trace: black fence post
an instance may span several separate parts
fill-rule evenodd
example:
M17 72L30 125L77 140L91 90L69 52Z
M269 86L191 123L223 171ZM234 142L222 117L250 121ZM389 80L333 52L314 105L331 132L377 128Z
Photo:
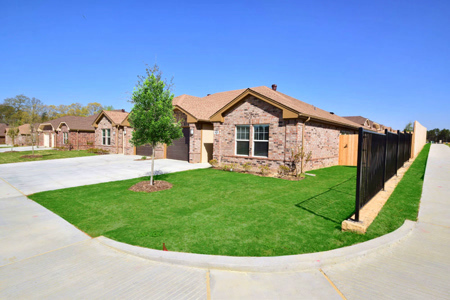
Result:
M362 156L363 146L364 130L361 126L359 129L358 136L358 146L357 167L357 174L356 191L355 212L355 220L359 222L360 202L360 194L362 175Z
M399 168L398 164L399 158L399 148L400 134L400 130L397 130L397 142L396 159L396 176L398 176L398 172L397 172Z
M387 162L387 158L388 140L388 131L389 130L385 129L385 146L384 157L383 174L383 190L385 191L386 174L386 170L387 166L386 167Z

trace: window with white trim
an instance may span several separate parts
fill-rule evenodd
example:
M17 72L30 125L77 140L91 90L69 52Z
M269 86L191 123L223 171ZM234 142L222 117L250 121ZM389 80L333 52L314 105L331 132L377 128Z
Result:
M110 131L112 130L109 129L102 129L102 145L110 145L111 143Z
M253 156L266 157L268 157L269 141L269 125L254 125L253 128L254 137L253 142Z
M249 154L249 146L250 126L248 125L237 125L236 128L236 155L241 155L248 156Z
M68 144L68 133L67 132L63 132L63 144Z

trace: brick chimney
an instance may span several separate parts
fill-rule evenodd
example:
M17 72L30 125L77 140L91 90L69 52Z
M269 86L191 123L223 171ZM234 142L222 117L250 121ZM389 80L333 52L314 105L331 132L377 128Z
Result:
M277 85L276 84L272 84L272 90L276 91L277 89Z

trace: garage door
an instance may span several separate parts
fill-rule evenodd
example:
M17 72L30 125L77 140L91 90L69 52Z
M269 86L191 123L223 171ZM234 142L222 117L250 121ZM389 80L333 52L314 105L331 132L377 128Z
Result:
M190 129L188 128L183 128L183 137L177 140L174 140L172 145L167 147L166 157L169 159L173 159L180 160L189 161L189 135Z
M152 149L151 145L147 144L146 145L140 146L136 148L136 155L147 156L149 157L152 156Z

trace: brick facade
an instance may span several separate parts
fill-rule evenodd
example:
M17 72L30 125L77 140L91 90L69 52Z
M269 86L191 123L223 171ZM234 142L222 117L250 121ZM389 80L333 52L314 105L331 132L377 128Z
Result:
M107 117L103 116L98 122L98 126L95 130L95 147L109 151L112 154L116 154L135 155L135 148L130 141L132 137L133 128L126 126L113 126ZM102 145L102 129L111 129L111 145ZM164 158L164 145L158 145L155 149L155 158L157 159Z
M69 131L68 127L64 124L62 124L57 132L55 137L56 143L56 147L67 147L67 148L71 147L72 150L84 150L89 149L94 147L95 139L95 132L85 131ZM66 143L64 143L64 133L68 133L68 139Z
M291 151L302 146L302 132L305 120L303 119L289 119L283 120L281 109L277 108L266 102L252 96L249 96L224 114L224 123L214 122L214 152L213 156L220 164L236 164L241 165L249 161L256 172L258 166L263 165L267 165L274 173L280 165L289 165L291 160ZM339 148L339 137L341 128L316 122L308 122L305 129L304 140L305 144L304 151L312 153L312 160L305 165L305 169L308 170L331 166L338 164ZM252 156L253 149L253 126L258 124L269 125L269 134L268 157L256 157ZM249 156L236 155L236 125L250 125ZM191 142L191 145L196 146L196 142Z

